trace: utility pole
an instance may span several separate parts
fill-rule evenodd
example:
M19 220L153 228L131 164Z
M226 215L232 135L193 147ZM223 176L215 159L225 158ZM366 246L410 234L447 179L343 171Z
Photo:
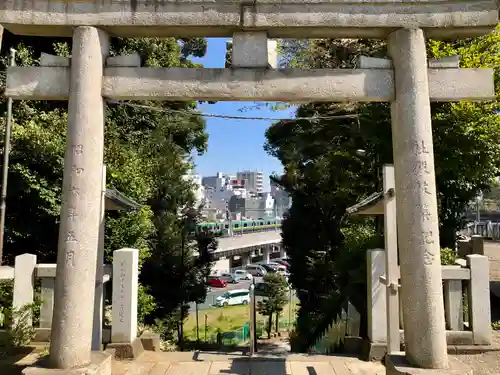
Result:
M8 172L9 164L10 142L12 127L12 109L13 101L12 97L8 97L7 102L7 113L6 128L4 142L4 149L2 171L1 193L0 202L0 265L2 264L5 226L6 201L7 195ZM16 50L12 48L10 50L10 57L9 66L15 66L15 58Z
M255 312L255 288L254 284L251 284L250 287L250 304L249 302L250 308L250 330L249 351L249 356L252 358L255 352L255 341L256 323L254 319L255 317L254 310Z
M197 300L195 305L196 311L196 322L197 340L197 345L199 349L200 340L199 335L199 315L198 304Z

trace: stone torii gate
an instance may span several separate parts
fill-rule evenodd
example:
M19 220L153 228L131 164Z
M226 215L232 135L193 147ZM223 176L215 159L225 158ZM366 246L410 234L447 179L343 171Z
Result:
M99 220L105 99L126 100L256 100L301 102L310 101L391 101L395 176L396 180L399 242L406 357L412 365L423 368L446 368L448 364L440 267L438 222L430 108L430 101L495 100L492 69L457 69L457 61L426 61L425 37L441 39L478 36L489 32L499 22L496 0L266 0L179 0L173 1L147 0L75 0L55 1L0 0L0 24L15 34L46 36L73 36L72 60L45 56L39 67L14 67L8 69L6 95L18 99L68 100L68 131L64 175L54 314L50 353L50 365L58 370L89 366L92 360L99 362L91 353L92 313ZM110 35L127 37L138 36L196 36L233 37L233 63L231 69L167 69L142 67L135 56L107 58ZM268 69L268 38L379 38L388 40L390 59L362 59L360 69L282 70ZM104 366L100 373L109 373L109 367ZM387 280L389 286L398 280Z

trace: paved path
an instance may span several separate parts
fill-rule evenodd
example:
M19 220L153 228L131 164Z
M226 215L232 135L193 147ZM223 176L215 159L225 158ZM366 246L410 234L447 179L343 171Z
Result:
M233 355L189 352L169 352L161 353L145 352L139 360L128 362L114 362L113 375L385 375L385 368L381 363L365 362L353 357L332 356L315 356L290 354L286 356L258 356L251 360L247 357L237 354Z

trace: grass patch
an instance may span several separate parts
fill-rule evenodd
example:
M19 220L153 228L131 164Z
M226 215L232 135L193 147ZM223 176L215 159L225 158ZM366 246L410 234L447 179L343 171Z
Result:
M199 333L200 341L205 341L205 328L208 342L212 336L216 336L218 332L242 331L244 325L250 323L250 306L241 305L239 306L230 306L199 311L198 315L199 321ZM190 340L196 340L196 312L191 312L184 325L184 336ZM298 309L297 305L293 307L288 303L284 308L279 320L281 326L290 324L290 317L293 324L295 320L295 313ZM262 326L268 322L268 317L257 314L257 324Z

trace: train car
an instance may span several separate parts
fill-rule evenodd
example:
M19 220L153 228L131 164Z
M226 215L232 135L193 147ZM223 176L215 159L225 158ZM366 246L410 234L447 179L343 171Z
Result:
M218 222L203 222L198 224L196 228L196 232L207 232L212 233L216 236L230 236L232 231L233 234L240 233L262 232L263 231L274 230L281 227L281 218L261 218L259 219L237 220Z

